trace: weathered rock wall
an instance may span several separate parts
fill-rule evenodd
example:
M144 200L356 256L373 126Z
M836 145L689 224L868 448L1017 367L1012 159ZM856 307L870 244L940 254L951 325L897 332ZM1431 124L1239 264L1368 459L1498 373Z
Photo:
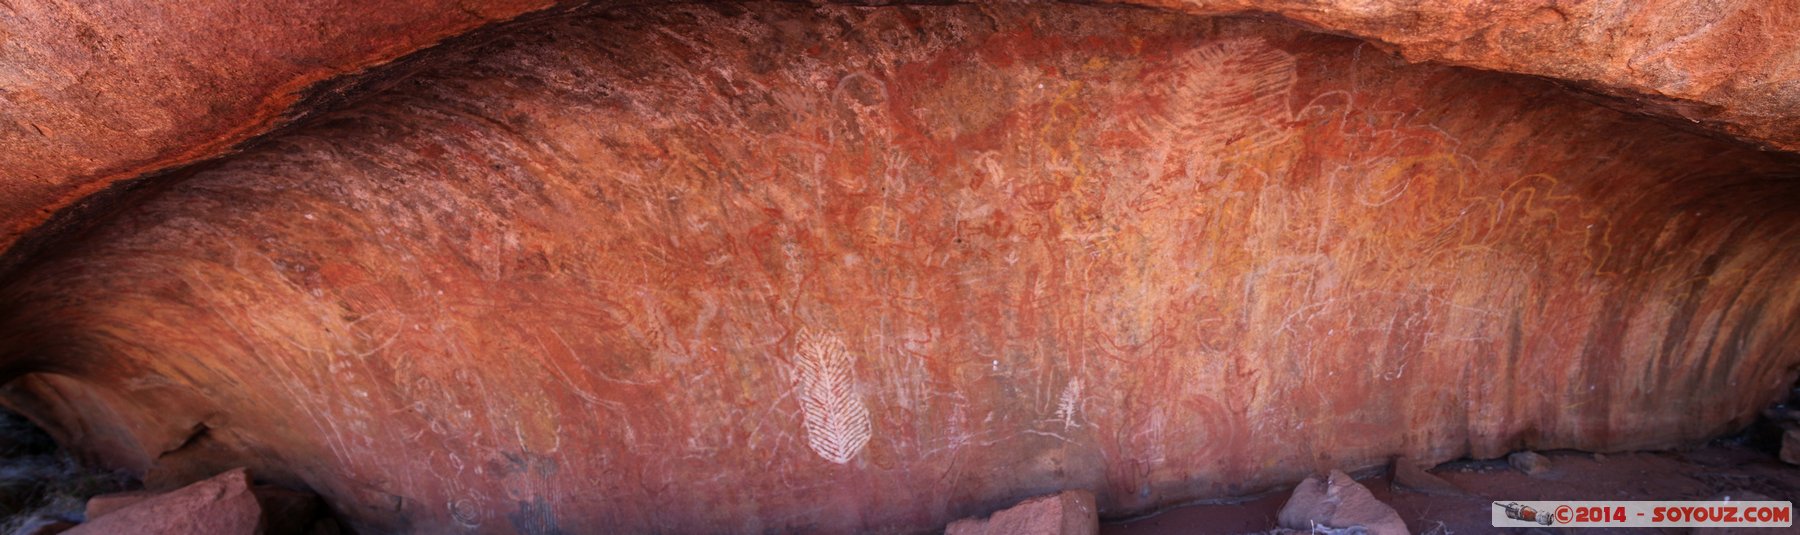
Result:
M0 4L0 177L0 250L10 249L26 237L24 250L0 256L0 272L43 247L53 248L62 225L39 228L61 213L120 183L213 158L319 106L307 96L334 95L376 67L475 28L528 17L556 7L550 0L385 0L360 2L197 0L179 2L8 0ZM1554 78L1618 98L1613 106L1672 119L1782 151L1800 151L1800 52L1800 6L1793 0L1511 0L1500 2L1376 0L1112 0L1199 15L1261 13L1303 22L1324 31L1361 37L1412 59ZM644 4L595 0L597 7Z
M0 359L12 381L5 398L93 456L173 481L236 465L317 489L362 529L428 532L929 530L973 512L1057 487L1092 487L1111 516L1294 481L1317 467L1367 467L1402 453L1425 459L1497 455L1516 447L1619 450L1687 444L1729 429L1788 385L1798 362L1800 193L1792 161L1600 107L1540 80L1406 63L1363 43L1267 22L1099 7L813 7L759 5L620 10L555 18L435 54L415 78L174 181L45 258L0 289Z
M255 1L219 0L67 2L55 0L0 0L0 251L8 248L57 213L114 184L211 157L272 128L290 116L308 111L307 96L329 96L346 77L473 29L551 7L549 0L485 0L477 3L437 0L346 2L311 0Z
M1800 57L1800 2L1789 0L1583 0L1425 1L1401 0L1121 0L1125 3L1163 7L1198 14L1245 12L1274 14L1328 31L1369 39L1410 59L1547 77L1620 98L1614 106L1697 125L1783 151L1800 151L1800 146Z

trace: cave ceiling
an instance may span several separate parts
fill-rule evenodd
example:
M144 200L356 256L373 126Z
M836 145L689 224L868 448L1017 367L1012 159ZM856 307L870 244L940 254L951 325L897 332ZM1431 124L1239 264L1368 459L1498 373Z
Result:
M1754 3L1520 2L1438 8L1398 2L1147 2L1142 5L549 4L524 2L71 4L15 0L0 3L0 269L0 397L86 457L170 486L243 465L262 478L319 491L354 527L375 532L728 531L925 531L1049 489L1091 488L1105 516L1268 490L1324 468L1365 469L1401 454L1428 460L1499 456L1520 447L1624 451L1695 444L1741 426L1791 385L1800 356L1800 184L1796 184L1796 11Z

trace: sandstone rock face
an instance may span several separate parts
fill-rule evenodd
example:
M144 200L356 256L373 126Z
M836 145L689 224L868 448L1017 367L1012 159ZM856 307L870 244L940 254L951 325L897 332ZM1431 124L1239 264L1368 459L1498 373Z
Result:
M1781 150L1800 150L1800 75L1800 6L1792 2L1657 0L1570 2L1555 0L1515 0L1495 2L1424 2L1400 0L1127 0L1136 3L1206 14L1245 12L1272 13L1316 27L1365 38L1404 54L1409 60L1438 62L1548 77L1623 98L1624 107L1706 127Z
M552 7L550 0L327 2L111 2L78 5L40 0L11 0L0 6L0 33L9 39L0 56L9 67L0 73L0 183L0 251L63 209L117 182L212 157L277 125L284 116L305 113L305 93L331 93L341 78L468 30ZM1589 2L1539 0L1473 3L1382 0L1113 0L1195 14L1268 13L1334 32L1362 37L1416 61L1430 61L1562 79L1621 99L1615 105L1672 119L1786 151L1800 150L1800 44L1800 9L1788 2L1662 0Z
M7 401L92 457L153 474L202 474L241 464L286 484L317 490L360 531L544 533L558 531L921 531L1053 488L1092 488L1103 514L1128 515L1171 503L1288 485L1321 467L1364 468L1401 454L1429 463L1464 455L1494 458L1519 448L1644 449L1703 440L1742 422L1790 383L1800 309L1800 212L1794 160L1599 106L1546 81L1408 62L1361 43L1276 22L1085 6L816 7L760 5L593 10L547 18L416 57L417 75L226 159L173 176L0 284L0 353Z
M299 105L308 92L323 90L334 78L382 63L468 30L549 6L548 0L339 2L315 0L263 2L233 0L68 2L44 0L6 0L0 6L0 126L0 250L55 213L112 183L212 156L269 129L290 114L305 111Z

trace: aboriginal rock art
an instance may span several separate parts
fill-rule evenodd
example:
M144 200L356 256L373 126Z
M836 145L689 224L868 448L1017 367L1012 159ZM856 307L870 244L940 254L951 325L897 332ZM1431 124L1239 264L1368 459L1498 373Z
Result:
M1211 156L1224 156L1227 149L1259 149L1281 142L1292 130L1282 123L1290 119L1289 99L1295 79L1295 64L1292 56L1257 39L1228 39L1197 47L1179 57L1178 63L1181 79L1170 89L1185 95L1192 108L1173 110L1176 114L1175 122L1179 132L1190 136L1199 149L1211 152Z
M1357 471L1406 455L1429 461L1502 455L1517 448L1641 451L1708 440L1791 386L1800 303L1796 162L1599 107L1544 81L1409 62L1370 45L1268 21L1086 6L732 6L705 4L577 11L530 21L417 58L417 74L159 186L0 286L0 359L22 376L0 396L97 460L135 470L247 467L274 482L317 490L357 533L727 532L925 532L1049 488L1090 488L1107 517L1291 485L1322 465ZM163 456L202 421L219 444L216 454Z
M797 382L804 415L803 420L809 446L821 457L834 463L843 464L848 462L862 450L872 435L868 411L857 392L853 370L854 359L840 339L834 335L803 330L799 335L794 360L798 373Z
M1056 414L1057 418L1061 420L1065 429L1075 426L1075 418L1080 402L1082 385L1079 378L1074 378L1069 381L1059 398Z

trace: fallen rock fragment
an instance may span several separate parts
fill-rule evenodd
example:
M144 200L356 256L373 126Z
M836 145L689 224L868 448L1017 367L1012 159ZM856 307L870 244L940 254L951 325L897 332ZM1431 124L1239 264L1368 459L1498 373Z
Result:
M1394 460L1392 468L1393 479L1392 486L1396 490L1441 496L1468 496L1469 494L1458 486L1426 471L1411 458L1401 457Z
M1057 494L1032 498L1012 507L995 513L986 519L965 519L956 521L948 526L946 535L1092 535L1098 532L1097 508L1094 495L1087 490L1067 490Z
M1278 514L1279 525L1287 529L1313 531L1317 525L1337 530L1346 530L1359 527L1371 535L1408 535L1409 531L1394 509L1378 500L1364 487L1342 471L1333 470L1323 482L1316 475L1300 483Z
M247 472L239 468L170 492L144 497L66 531L71 535L109 535L127 533L146 535L207 534L228 535L256 533L261 515L261 508L250 490Z
M1546 456L1530 451L1519 451L1508 456L1508 462L1514 469L1533 477L1540 477L1547 474L1551 467L1551 462Z

